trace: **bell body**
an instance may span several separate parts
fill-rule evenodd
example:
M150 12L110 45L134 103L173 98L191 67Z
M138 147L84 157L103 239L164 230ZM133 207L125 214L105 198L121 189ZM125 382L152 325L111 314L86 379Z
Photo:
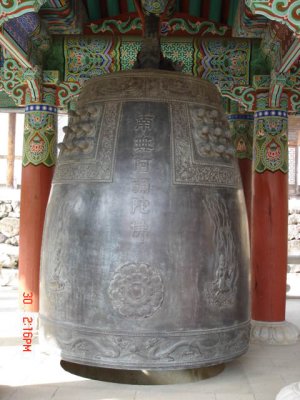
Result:
M53 343L61 350L61 359L85 365L125 369L178 369L200 367L222 363L241 355L247 350L249 338L249 265L248 232L244 199L237 163L234 159L229 130L216 88L208 82L179 73L149 70L138 70L109 75L91 80L85 85L79 98L77 111L71 116L57 165L47 211L43 239L41 277L41 332L47 343Z

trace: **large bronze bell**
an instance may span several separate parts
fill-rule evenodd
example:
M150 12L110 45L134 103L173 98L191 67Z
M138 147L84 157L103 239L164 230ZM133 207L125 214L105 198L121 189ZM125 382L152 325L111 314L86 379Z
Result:
M41 327L45 340L58 346L63 360L85 365L124 369L180 369L216 365L235 358L246 352L249 338L249 263L248 232L244 199L238 167L233 152L230 133L217 90L213 84L178 72L146 69L118 73L92 79L85 85L79 98L77 111L71 116L57 165L45 223L42 254L41 287Z

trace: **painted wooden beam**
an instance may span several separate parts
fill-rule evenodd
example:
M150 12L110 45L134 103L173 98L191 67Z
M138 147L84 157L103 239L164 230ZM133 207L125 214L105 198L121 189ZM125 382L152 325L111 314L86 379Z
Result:
M229 10L228 23L226 23L230 26L233 26L235 18L235 16L237 12L239 5L239 0L231 0L230 3Z
M220 0L210 0L209 15L209 20L220 22L221 17L222 3Z
M5 1L1 0L0 3L0 16L1 14L0 23L0 27L5 22L10 19L15 18L30 12L38 12L39 8L48 0L17 0Z
M220 22L223 24L227 24L228 19L229 15L230 0L223 0L222 3L222 9L221 13Z
M207 1L203 1L201 5L201 17L205 19L208 19L209 17L209 6L211 4Z
M13 59L17 61L22 67L29 68L33 68L33 66L26 58L17 48L12 41L1 32L0 33L0 45L8 51Z
M267 0L246 0L246 4L255 15L262 15L268 18L268 19L277 21L287 25L290 29L300 35L300 19L299 15L300 11L300 4L299 0L288 0L290 1L275 0L271 1Z
M194 0L189 2L189 14L196 17L200 17L201 11L201 4L202 0Z
M100 3L99 1L91 0L87 0L87 5L89 18L92 20L96 20L101 18L101 14Z
M102 18L106 18L108 14L107 6L107 2L105 1L100 1L102 2L98 2L100 3L101 17Z
M284 72L288 71L295 62L300 56L300 38L298 38L296 37L293 43L290 47L288 51L285 55L282 61L282 64L279 70L279 72Z
M188 0L181 0L181 11L184 13L188 13L189 11L189 6L191 2Z
M290 47L288 51L285 55L282 61L280 68L277 70L272 71L271 76L271 82L269 96L269 101L270 107L278 107L280 104L282 96L284 92L284 89L287 83L288 74L290 69L295 62L300 56L300 39L296 38Z
M107 4L107 8L109 17L115 16L120 14L120 10L119 5L117 1L108 1Z
M128 9L127 0L119 0L120 15L121 14L126 14L128 13Z
M135 12L137 11L135 7L134 0L127 0L127 4L128 12Z

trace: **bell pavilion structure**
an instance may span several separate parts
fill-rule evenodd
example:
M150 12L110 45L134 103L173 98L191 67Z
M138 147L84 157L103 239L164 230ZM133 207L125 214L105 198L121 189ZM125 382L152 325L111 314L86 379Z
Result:
M55 0L0 0L0 108L15 111L17 107L25 110L25 116L21 198L20 251L19 275L21 299L24 293L32 296L32 304L21 304L25 311L39 312L39 269L43 222L57 154L57 113L72 111L84 83L92 77L132 68L140 48L144 30L145 15L154 14L160 17L160 41L163 55L174 62L183 72L214 83L222 95L240 168L246 201L251 241L252 299L252 341L273 344L295 343L298 339L298 330L285 319L287 255L288 175L288 118L297 114L300 109L300 0Z

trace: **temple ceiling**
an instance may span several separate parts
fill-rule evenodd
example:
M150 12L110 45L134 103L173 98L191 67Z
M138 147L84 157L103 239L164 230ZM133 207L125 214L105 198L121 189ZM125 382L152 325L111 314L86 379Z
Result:
M117 1L101 0L25 0L9 2L0 1L0 42L1 46L0 59L1 74L0 78L1 100L0 108L5 102L5 95L10 97L10 104L23 105L29 101L39 101L46 88L55 90L58 106L65 106L72 97L78 95L82 84L93 76L132 68L143 37L144 14L153 13L160 17L160 31L162 51L165 56L180 64L184 72L209 80L217 85L224 96L238 102L249 110L255 109L262 93L268 92L270 106L284 105L296 113L300 104L299 63L300 45L298 31L300 24L297 20L300 8L299 1L288 1L286 6L280 6L279 1L229 0L121 0Z
M194 0L179 0L172 3L171 14L182 14L213 21L227 25L232 26L234 19L234 15L238 5L238 0L212 0L208 1ZM84 0L85 7L86 7L89 20L93 21L118 15L125 14L137 11L133 0L121 0L112 2L108 0L97 0L99 1ZM159 12L159 1L153 2L145 2L145 10L153 8L153 4L154 2Z
M238 7L239 0L212 0L208 1L198 0L170 0L164 16L165 20L172 18L195 18L210 21L230 27L233 25L236 11ZM138 11L135 0L117 0L113 1L105 0L83 0L83 4L82 13L85 14L84 18L84 29L88 31L89 26L97 25L101 24L101 20L113 19L117 17L123 20L131 17L138 16ZM61 2L53 1L49 1L42 6L41 13L53 31L59 32L59 28L58 19L63 18L70 21L72 18L72 13L75 7L75 2L69 1ZM162 9L162 4L168 2L160 1L152 1L142 0L143 11L147 12L151 11L159 14Z

